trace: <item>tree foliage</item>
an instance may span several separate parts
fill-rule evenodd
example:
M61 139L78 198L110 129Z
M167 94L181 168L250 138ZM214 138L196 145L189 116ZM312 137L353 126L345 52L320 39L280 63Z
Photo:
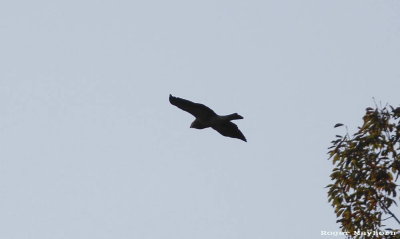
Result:
M328 184L328 199L333 207L342 231L347 232L349 238L400 238L399 229L388 228L384 223L400 226L400 221L393 211L393 208L397 209L398 193L398 187L396 183L400 173L400 107L395 109L391 105L380 108L376 106L375 108L367 108L363 120L363 124L352 136L347 132L343 135L336 135L336 139L331 142L333 144L329 148L329 158L333 163L334 167L331 176L332 184ZM344 124L336 124L335 127L340 127ZM381 235L385 232L393 235ZM374 233L368 235L366 232Z

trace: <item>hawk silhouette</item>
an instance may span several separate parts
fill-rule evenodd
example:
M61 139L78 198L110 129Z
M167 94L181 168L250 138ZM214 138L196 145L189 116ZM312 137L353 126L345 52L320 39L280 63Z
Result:
M190 128L201 129L207 128L211 127L222 135L227 137L236 138L247 142L246 138L239 129L236 124L232 123L231 120L243 119L243 117L236 113L231 114L227 115L217 115L213 110L208 107L204 105L199 103L195 103L178 97L175 97L170 94L169 96L169 100L171 104L193 115L196 119L191 124Z

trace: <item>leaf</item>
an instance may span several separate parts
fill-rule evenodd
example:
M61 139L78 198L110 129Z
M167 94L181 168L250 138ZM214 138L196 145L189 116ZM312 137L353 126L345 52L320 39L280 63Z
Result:
M334 125L334 128L336 128L344 125L345 124L339 123L338 123Z
M400 107L397 107L397 108L393 110L393 113L396 115L400 114Z

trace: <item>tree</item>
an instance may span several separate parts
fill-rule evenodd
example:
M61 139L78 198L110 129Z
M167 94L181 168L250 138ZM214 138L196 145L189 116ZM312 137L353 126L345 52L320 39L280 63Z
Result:
M375 106L375 108L367 108L363 120L363 125L351 136L347 131L344 136L338 134L327 152L334 166L331 176L332 184L327 185L328 191L328 200L333 207L343 232L347 232L348 238L400 238L399 229L388 228L384 223L388 223L397 227L400 225L400 220L393 212L393 208L397 206L398 199L397 194L399 186L396 182L400 173L400 107L395 109L391 106L386 106L382 108ZM334 128L343 126L343 124L336 124Z

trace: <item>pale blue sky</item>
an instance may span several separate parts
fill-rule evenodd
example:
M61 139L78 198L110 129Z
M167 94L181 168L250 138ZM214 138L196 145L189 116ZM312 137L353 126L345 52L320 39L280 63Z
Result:
M359 125L365 108L373 104L372 98L398 106L400 83L400 2L392 0L286 1L178 1L97 1L91 0L69 1L6 1L0 2L0 164L0 238L15 239L161 239L210 239L321 238L320 230L338 231L334 212L327 202L325 185L329 183L331 165L326 154L329 143L343 129L332 129L334 123L343 122L352 130ZM167 98L171 94L208 105L221 114L237 112L244 116L238 123L249 143L224 137L209 129L200 131L189 128L192 116L170 105Z

